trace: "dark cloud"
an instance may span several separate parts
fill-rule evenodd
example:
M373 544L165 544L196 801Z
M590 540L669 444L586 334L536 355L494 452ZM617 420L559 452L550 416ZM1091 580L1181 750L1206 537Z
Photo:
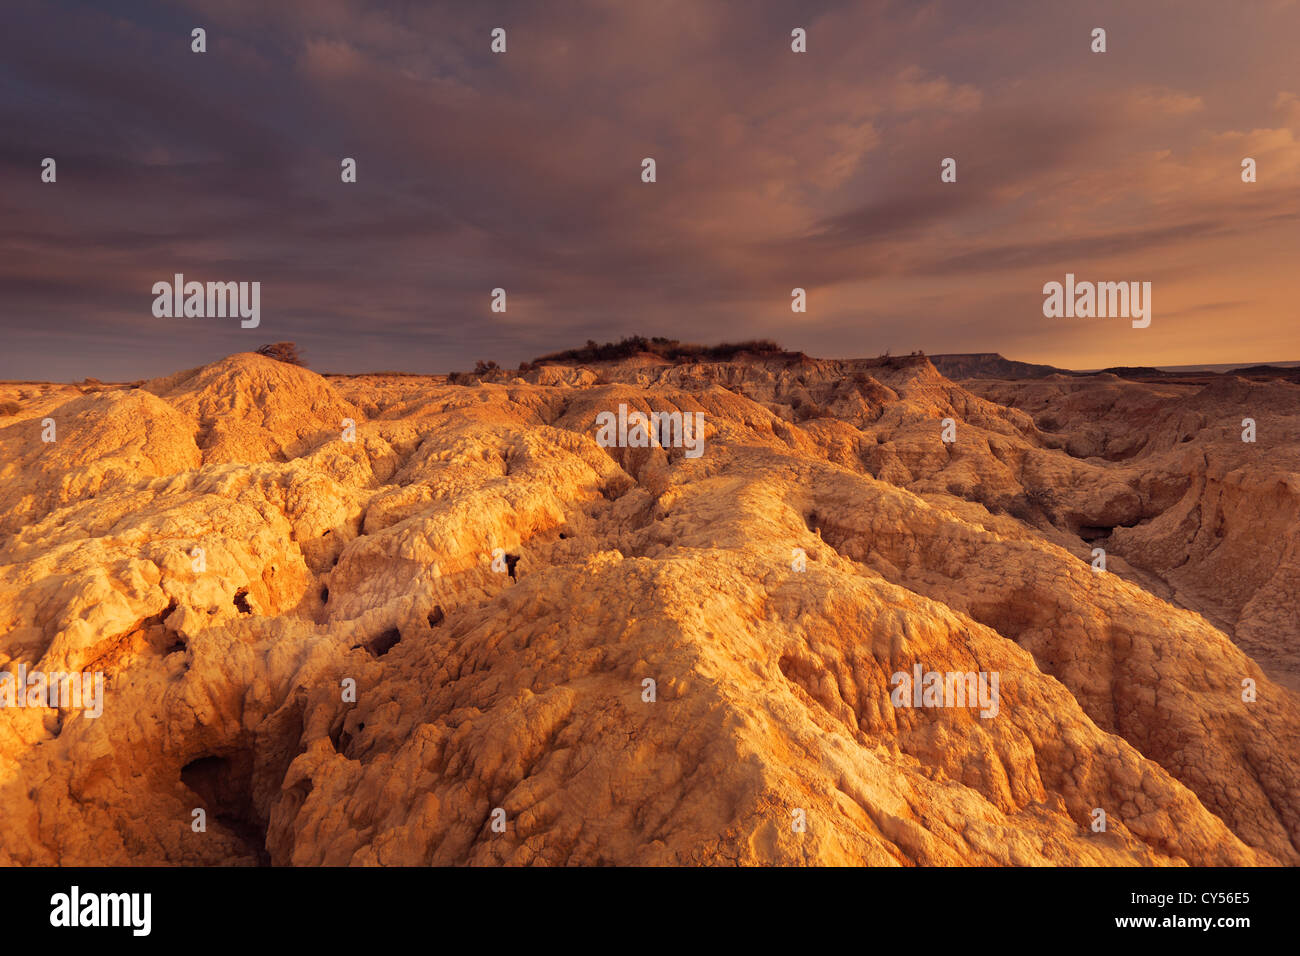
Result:
M486 357L510 363L583 340L641 333L708 341L764 334L823 355L966 348L1067 365L1283 359L1297 216L1296 81L1287 42L1300 22L1295 5L1264 5L1247 19L1210 4L1095 4L1085 13L1051 4L668 1L652 4L585 2L392 4L321 0L92 3L10 0L0 16L0 279L1 377L133 378L165 372L279 338L299 341L317 368L447 371ZM1140 340L1046 325L1035 311L1043 280L1117 264L1159 278L1170 320ZM191 278L262 282L263 326L153 319L151 286L178 271ZM1244 188L1236 172L1241 155L1259 158L1262 182ZM1088 31L1104 21L1113 52L1088 54ZM810 290L810 314L789 313L791 287ZM789 53L791 27L809 29L809 54ZM959 183L939 183L939 159L958 159ZM491 55L488 31L506 27L510 52ZM339 183L341 157L358 159L359 183ZM38 182L42 157L58 159L58 184ZM1223 356L1212 322L1232 326L1232 356ZM189 52L191 27L208 29L208 54ZM509 313L489 312L489 291L508 289ZM642 157L657 159L658 183L639 182Z

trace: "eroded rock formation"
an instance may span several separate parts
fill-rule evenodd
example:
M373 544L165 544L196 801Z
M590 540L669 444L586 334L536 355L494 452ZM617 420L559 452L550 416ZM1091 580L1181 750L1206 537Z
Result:
M244 353L135 388L4 385L0 397L19 406L0 426L0 667L105 673L107 693L98 719L69 708L0 708L0 863L549 864L1298 864L1300 855L1300 681L1299 386L1288 382L1138 383L1108 376L952 383L924 359L555 366L469 378L322 375ZM599 446L595 417L622 404L640 410L704 412L705 450ZM924 670L999 675L998 709L895 707L893 674ZM1257 442L1240 441L1242 418L1257 420Z

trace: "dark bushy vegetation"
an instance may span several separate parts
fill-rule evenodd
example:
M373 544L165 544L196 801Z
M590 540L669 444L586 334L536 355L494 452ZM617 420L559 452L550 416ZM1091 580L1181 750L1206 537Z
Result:
M305 367L305 362L299 352L295 343L291 342L279 342L262 346L256 350L256 353L288 364Z
M674 364L715 361L724 362L746 357L768 360L782 360L788 363L812 361L804 352L787 350L769 338L706 346L660 337L628 336L619 341L601 344L589 339L584 347L550 353L519 364L518 373L525 373L547 365L574 365L625 360L639 356L653 356ZM468 384L483 376L503 370L493 361L478 360L472 373L452 372L448 380L456 384ZM887 352L875 360L876 364L890 368L903 368L926 362L926 356L919 350L905 356L892 356Z
M928 360L924 352L920 350L916 350L905 356L903 355L893 356L888 349L885 353L875 359L876 364L889 369L899 369L912 367Z
M704 361L727 361L744 354L767 358L803 359L805 354L785 350L775 342L765 339L708 346L686 343L662 337L629 336L619 341L600 345L589 339L584 347L544 355L526 364L530 366L549 364L563 364L620 360L643 354L651 354L671 362Z

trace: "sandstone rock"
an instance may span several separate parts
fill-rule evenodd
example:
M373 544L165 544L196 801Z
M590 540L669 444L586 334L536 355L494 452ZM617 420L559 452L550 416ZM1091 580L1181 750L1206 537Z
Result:
M105 673L103 715L33 707L0 709L0 864L480 864L1263 865L1300 863L1300 739L1297 505L1300 387L1286 382L1157 386L1108 376L952 383L921 357L852 361L625 362L457 377L332 376L246 354L130 389L26 388L19 413L0 419L0 668ZM705 453L694 459L678 448L601 448L594 439L596 414L618 407L704 413ZM999 675L997 710L895 706L895 674L923 670ZM1259 442L1241 443L1235 422L1257 418ZM57 442L40 442L44 416L58 422ZM1109 553L1105 574L1089 566L1096 546ZM943 418L955 419L957 441L941 441ZM191 828L196 807L207 811L206 832Z

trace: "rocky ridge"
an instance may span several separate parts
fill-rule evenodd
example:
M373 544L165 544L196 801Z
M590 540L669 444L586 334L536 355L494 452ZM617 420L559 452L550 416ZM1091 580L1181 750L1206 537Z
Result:
M0 668L105 673L104 713L93 720L70 709L0 708L0 863L374 864L671 863L1272 865L1300 863L1300 621L1297 617L1300 385L1229 378L1208 386L1123 381L1114 375L950 382L923 357L848 361L613 362L461 377L323 376L259 356L246 354L136 387L0 386L19 408L0 422ZM704 454L688 458L680 448L603 448L594 440L596 415L619 407L704 413ZM923 669L999 674L999 710L894 707L891 675ZM1256 419L1257 442L1241 442L1241 418ZM1096 547L1106 550L1107 572L1091 567Z

